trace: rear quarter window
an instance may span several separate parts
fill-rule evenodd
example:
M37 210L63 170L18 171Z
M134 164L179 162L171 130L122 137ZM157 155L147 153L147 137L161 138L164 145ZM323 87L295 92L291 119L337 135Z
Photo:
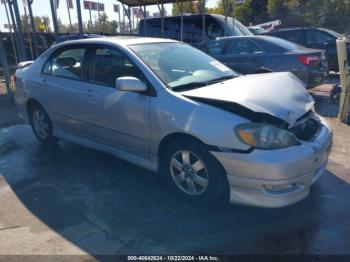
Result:
M304 30L287 30L289 31L284 31L279 33L279 37L280 37L287 40L296 43L301 44L306 41L304 41Z

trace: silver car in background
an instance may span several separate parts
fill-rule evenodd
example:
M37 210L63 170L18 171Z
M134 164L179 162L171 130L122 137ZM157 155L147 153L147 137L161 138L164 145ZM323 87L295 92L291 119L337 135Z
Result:
M313 111L314 102L299 79L290 73L275 73L241 76L206 54L186 44L171 40L151 38L118 37L114 38L84 39L57 44L33 62L23 63L16 73L16 89L15 98L19 115L31 125L36 136L42 143L47 144L63 139L109 153L164 176L171 187L186 199L206 204L229 198L229 202L262 207L280 207L294 203L308 196L311 186L325 170L332 142L332 131L328 124Z

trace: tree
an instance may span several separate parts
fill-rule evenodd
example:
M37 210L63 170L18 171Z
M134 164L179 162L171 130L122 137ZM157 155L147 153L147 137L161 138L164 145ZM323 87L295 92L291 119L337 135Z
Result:
M31 31L30 26L30 20L28 15L22 15L21 17L22 31L25 32L29 32Z
M330 28L341 33L350 32L350 0L246 0L244 4L236 5L235 17L242 22L247 25L251 22L257 24L278 19L282 21L282 27L302 26L307 25ZM223 16L225 12L223 2L222 0L218 0L216 8L207 9L209 13L222 14ZM232 17L232 0L228 0L228 15Z
M50 20L49 17L45 16L42 17L36 16L32 19L34 19L34 23L36 31L39 32L51 32L50 24ZM21 18L22 27L22 31L25 32L31 32L32 30L30 22L30 19L28 15L23 15ZM64 26L59 18L58 20L59 28L61 27L60 31L66 32L65 31L67 30L65 26L65 24Z
M257 24L262 23L268 21L269 17L267 10L267 4L268 0L247 0L244 4L238 5L237 6L235 14L237 19L241 22L245 24L254 23L252 24Z
M199 13L201 9L200 6L200 2L198 1L187 1L182 3L183 9L183 13L191 13L191 14L195 13ZM180 3L179 1L175 1L172 8L172 14L175 15L180 15L181 9Z
M59 17L57 20L58 30L58 32L62 33L66 33L69 32L69 26L66 25L62 23L62 21Z
M34 18L35 29L36 27L37 32L45 32L45 25L42 17L36 16Z
M298 26L305 25L305 20L304 11L306 11L302 8L299 0L268 0L267 9L269 14L272 19L278 19L282 21L283 25L292 26Z
M51 33L50 18L47 16L43 16L42 19L44 25L45 31L46 32Z
M302 7L305 11L305 22L311 25L322 27L328 27L340 32L350 32L350 0L300 0Z
M235 18L243 23L248 25L250 23L256 24L260 23L265 22L269 19L269 15L267 11L267 4L268 0L248 0L243 4L236 5L235 14ZM225 9L223 1L217 1L217 7L208 9L209 13L225 15ZM232 17L232 6L233 2L232 0L228 0L228 16Z

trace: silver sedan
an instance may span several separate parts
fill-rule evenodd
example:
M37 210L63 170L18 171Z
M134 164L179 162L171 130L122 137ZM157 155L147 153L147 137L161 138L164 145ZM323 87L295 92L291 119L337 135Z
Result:
M311 96L306 92L302 82L291 73L274 73L244 76L236 73L206 54L188 45L172 40L149 38L120 37L77 40L55 45L36 60L21 63L16 73L16 89L15 98L19 115L31 125L37 138L44 144L55 143L59 138L113 154L120 158L165 176L167 183L184 199L206 204L227 199L232 203L266 207L280 207L294 203L308 196L311 186L325 170L332 142L332 131L328 124L313 111L314 102Z

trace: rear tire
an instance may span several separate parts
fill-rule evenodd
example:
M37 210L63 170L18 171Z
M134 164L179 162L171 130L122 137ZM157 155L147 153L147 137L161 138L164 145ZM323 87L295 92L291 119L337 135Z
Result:
M49 116L42 106L38 104L31 106L29 110L29 116L30 124L35 135L40 142L45 145L49 145L54 143L57 141L56 140L53 136L53 129L51 120Z
M167 182L173 190L187 200L201 204L209 204L221 198L229 199L226 194L228 191L228 182L222 167L216 159L211 155L206 146L200 142L193 139L181 139L170 144L165 151L162 162L162 170L165 176Z

